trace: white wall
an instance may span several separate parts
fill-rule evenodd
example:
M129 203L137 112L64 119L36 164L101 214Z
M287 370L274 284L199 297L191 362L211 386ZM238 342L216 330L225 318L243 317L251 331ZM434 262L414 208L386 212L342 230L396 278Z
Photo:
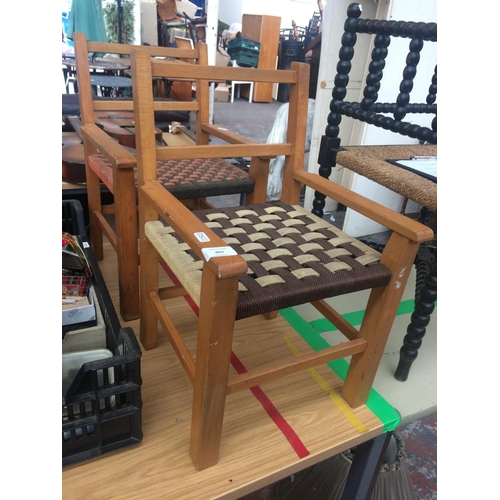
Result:
M233 0L219 0L219 19L227 24L236 22L241 24L242 14L263 14L281 17L281 28L284 29L292 28L292 20L294 20L299 27L306 27L315 12L318 12L318 7L317 0L243 0L239 1ZM327 2L323 0L323 7Z

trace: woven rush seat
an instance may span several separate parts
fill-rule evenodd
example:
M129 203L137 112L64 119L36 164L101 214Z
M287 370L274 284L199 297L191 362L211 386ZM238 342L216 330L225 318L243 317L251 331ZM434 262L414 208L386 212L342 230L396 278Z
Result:
M175 196L180 199L198 198L231 194L250 193L254 190L254 183L245 171L220 158L210 158L206 159L162 160L157 161L157 174L159 182ZM99 154L88 157L89 166L99 177L109 190L113 193L113 170L112 163L103 155ZM137 187L137 169L134 167L134 176Z
M305 295L312 301L387 284L391 277L391 271L379 262L380 254L376 251L299 206L279 202L239 207L195 211L198 217L240 255L247 261L248 273L240 277L236 320L303 303ZM150 221L145 224L146 235L161 256L199 307L200 304L201 278L203 262L176 234L174 230L160 221Z
M437 211L437 184L419 175L385 161L389 159L395 160L424 155L429 156L437 156L437 145L409 145L369 146L348 146L338 153L337 162L343 166L380 184L426 207L430 210Z

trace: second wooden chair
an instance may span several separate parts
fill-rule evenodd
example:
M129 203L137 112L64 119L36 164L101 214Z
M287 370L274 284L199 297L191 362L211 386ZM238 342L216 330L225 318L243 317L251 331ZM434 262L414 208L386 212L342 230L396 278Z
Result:
M139 317L139 265L136 186L137 182L136 157L134 152L121 146L109 130L105 132L97 122L97 116L104 111L118 117L126 112L132 113L133 102L114 99L93 99L88 58L93 54L111 54L130 55L131 51L142 46L89 42L83 33L75 33L74 37L82 124L81 131L83 138L86 162L86 177L90 225L90 241L97 260L103 260L103 236L107 237L117 254L119 279L120 313L125 322ZM184 159L162 159L156 163L159 181L177 197L192 207L208 206L204 201L206 197L235 194L244 195L253 192L254 184L245 171L221 158L206 158L192 161L187 153ZM186 111L196 113L196 144L208 144L208 134L201 130L201 123L208 122L209 114L208 82L199 81L196 88L196 97L194 101L155 100L152 112L165 111ZM208 57L206 44L197 44L194 48L141 47L152 57L168 58L172 64L192 66L188 61L207 68ZM114 205L104 205L101 200L102 183L114 195ZM124 131L120 135L132 141L125 144L135 147L135 134ZM155 139L161 142L161 130L155 129ZM114 227L108 220L110 214L114 214ZM182 79L191 87L193 80L189 79ZM153 80L147 84L152 87ZM167 76L165 80L173 80Z

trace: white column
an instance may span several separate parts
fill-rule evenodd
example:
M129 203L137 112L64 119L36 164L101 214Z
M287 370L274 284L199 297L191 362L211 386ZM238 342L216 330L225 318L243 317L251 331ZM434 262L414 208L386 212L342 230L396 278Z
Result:
M215 65L217 45L218 43L218 20L219 0L207 0L205 8L207 16L206 38L206 42L208 46L208 59L209 65ZM215 84L211 83L209 91L209 97L210 101L209 106L209 119L210 123L213 123L214 94Z
M141 4L140 0L135 0L133 12L134 16L134 40L133 44L138 45L142 45L141 28Z

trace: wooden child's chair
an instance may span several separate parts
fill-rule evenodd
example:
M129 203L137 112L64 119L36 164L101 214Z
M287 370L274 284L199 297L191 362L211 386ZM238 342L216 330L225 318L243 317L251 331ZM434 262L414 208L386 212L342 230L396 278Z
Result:
M194 387L193 394L190 453L196 469L206 468L218 462L226 395L347 356L352 356L342 395L352 407L365 403L373 382L419 243L432 237L430 229L317 175L303 170L308 98L309 66L295 61L289 70L272 70L172 65L167 62L151 62L147 52L137 50L131 54L137 134L141 271L141 342L146 349L156 348L159 321ZM152 126L153 97L148 83L153 74L210 79L290 83L289 115L286 144L250 144L231 132L218 129L216 125L203 125L204 130L216 131L230 145L196 146L188 151L193 158L227 154L250 155L260 164L272 156L285 155L282 196L279 202L266 203L267 170L263 168L254 170L256 187L247 206L239 207L190 211L157 180L156 158L185 155L177 148L156 147ZM228 377L235 321L261 314L273 319L279 309L309 302L332 322L348 338L345 343L299 357L283 360ZM306 184L390 228L394 232L382 255L299 206L301 184ZM199 310L197 346L194 357L183 341L169 312L169 298L189 295ZM363 321L359 331L347 323L324 299L365 289L371 290ZM175 276L173 287L159 288L159 264L163 260Z
M149 57L170 58L172 64L191 66L196 64L207 67L208 61L206 44L198 44L193 48L173 48L88 42L83 33L75 33L74 37L80 102L81 126L86 162L86 177L90 226L90 241L97 260L103 260L103 234L107 237L117 254L120 306L121 315L125 322L139 317L139 259L137 225L137 189L136 157L134 152L121 146L117 141L96 124L96 114L105 110L118 114L133 110L133 100L93 99L89 66L89 56L95 53L130 55L131 51L140 47L147 51ZM251 193L255 185L246 172L221 158L208 158L191 161L186 154L185 160L159 160L156 164L159 182L185 203L194 206L195 200L198 206L207 206L203 199L210 196ZM198 144L208 144L208 138L201 130L201 123L209 120L208 99L208 84L199 83L194 101L155 100L153 113L158 113L162 111L175 112L187 111L196 113L196 140ZM103 205L101 199L101 181L114 196L114 205ZM106 218L109 214L114 214L114 230ZM156 140L161 140L161 132L153 125ZM135 135L131 134L129 146L135 147ZM149 81L148 87L153 87L153 81Z

